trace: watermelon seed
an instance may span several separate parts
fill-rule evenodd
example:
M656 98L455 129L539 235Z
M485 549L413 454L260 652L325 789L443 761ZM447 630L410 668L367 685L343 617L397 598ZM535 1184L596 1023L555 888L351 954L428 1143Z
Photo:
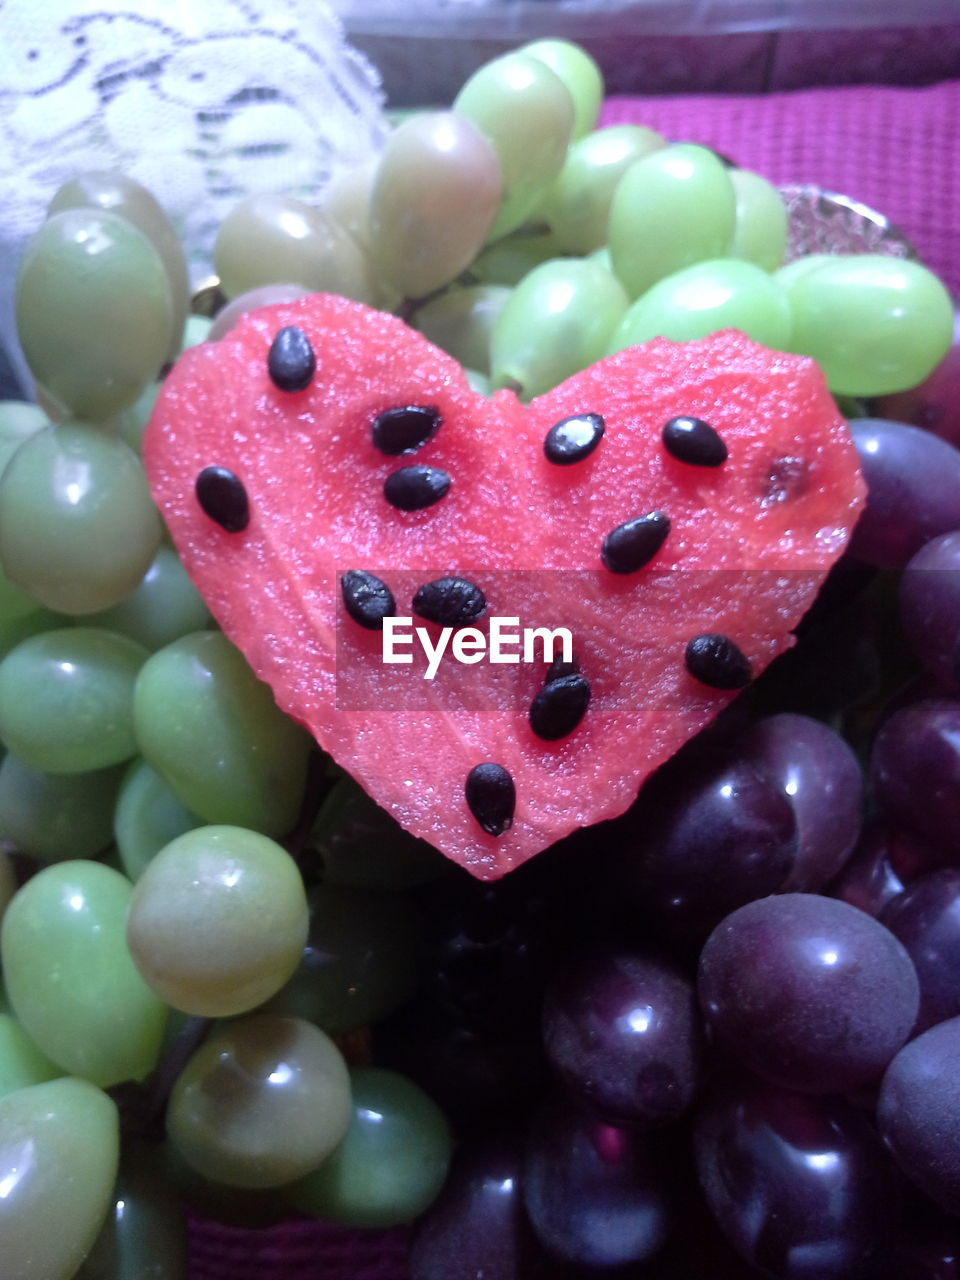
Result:
M580 723L586 711L590 699L591 691L588 681L580 674L566 674L545 684L532 701L529 714L530 726L535 735L546 741L554 741L568 736Z
M455 626L466 625L480 616L486 608L486 600L482 591L474 584L462 578L446 577L426 583L418 589L413 599L413 609L419 616L443 626Z
M465 797L471 812L483 830L492 836L499 836L509 829L513 820L516 798L515 784L509 771L501 765L493 762L486 762L473 767L468 774L465 785Z
M601 557L604 564L610 571L619 574L630 574L645 566L660 550L670 531L670 520L664 512L657 510L628 521L615 528L605 537L601 549Z
M544 683L549 684L554 681L559 680L567 676L580 673L580 668L576 660L568 662L564 661L562 657L557 657L552 662L547 672Z
M341 580L341 589L346 610L350 617L361 626L370 630L382 630L384 617L393 617L396 612L395 599L388 586L381 580L369 572L360 570L349 570L344 573Z
M728 459L728 450L721 436L704 420L689 416L679 416L668 421L662 431L663 444L669 454L676 459L690 465L709 467L719 467Z
M414 451L434 436L443 422L436 406L408 405L388 409L377 415L372 422L372 443L383 453L389 456L397 456Z
M685 665L688 672L703 684L716 689L741 689L751 681L753 673L750 661L728 636L718 633L705 633L696 636L688 642L685 652Z
M429 507L444 497L451 486L451 476L441 469L422 465L412 465L399 469L388 476L384 484L384 496L389 503L400 510L413 511Z
M585 413L564 418L553 425L546 434L543 447L547 460L558 465L569 465L585 459L596 449L604 433L604 420L601 415L594 413Z
M287 326L277 333L271 345L267 360L268 374L276 387L285 392L300 392L310 384L316 369L316 359L314 351L304 331L297 326Z
M242 482L231 470L218 466L208 466L198 474L195 484L195 491L198 502L205 514L227 531L232 533L244 531L249 522L249 502L246 490Z

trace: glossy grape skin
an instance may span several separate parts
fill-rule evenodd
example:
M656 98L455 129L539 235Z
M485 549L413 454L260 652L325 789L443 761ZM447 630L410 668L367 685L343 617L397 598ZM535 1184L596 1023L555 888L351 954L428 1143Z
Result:
M217 313L207 337L207 341L218 341L225 337L236 325L242 316L261 307L294 301L309 294L309 290L303 286L295 284L267 284L247 291L236 296Z
M212 626L212 617L198 590L192 583L175 551L169 546L161 544L140 582L120 603L87 619L89 624L120 632L152 651L156 650L187 634Z
M184 807L159 775L144 760L136 760L127 767L120 786L113 816L113 834L124 872L135 883L147 865L160 850L177 837L194 828L203 825L201 820Z
M669 1174L661 1149L646 1135L639 1135L585 1118L563 1100L552 1100L540 1109L530 1126L522 1173L523 1198L534 1230L545 1249L571 1263L594 1267L614 1267L651 1258L664 1243L675 1218Z
M0 1100L0 1181L5 1193L0 1199L0 1239L3 1243L4 1274L17 1280L70 1280L94 1242L107 1211L118 1164L119 1130L116 1106L100 1090L83 1080L65 1078L22 1089Z
M794 812L797 824L798 846L795 862L782 887L784 891L808 892L820 889L837 873L851 853L860 833L863 804L863 782L858 761L847 743L823 723L801 715L786 713L761 719L736 745L766 779L780 786Z
M0 1098L23 1088L64 1076L63 1070L49 1059L33 1042L16 1019L10 1013L0 1013Z
M21 444L39 431L49 426L50 422L43 410L37 405L29 402L16 400L0 400L0 475Z
M436 1104L415 1084L395 1072L377 1067L364 1067L351 1071L352 1116L346 1134L333 1152L311 1173L288 1189L289 1201L302 1212L351 1227L384 1228L412 1221L432 1203L442 1187L449 1166L452 1144L447 1122Z
M430 341L444 350L465 367L486 374L490 372L490 345L492 330L511 292L508 288L497 285L476 285L463 288L455 288L416 310L415 326Z
M0 763L0 831L20 852L47 862L94 857L111 843L113 831L113 812L123 773L122 767L77 774L50 774L31 769L9 752Z
M920 1009L915 1030L919 1033L938 1023L960 1015L960 869L943 869L920 877L887 905L880 920L902 943L913 961L920 984Z
M956 845L956 833L960 828L960 702L943 698L922 700L899 710L882 725L874 741L870 769L873 785L880 808L895 822L917 833L935 847L949 852Z
M560 39L543 39L522 46L520 52L541 61L555 73L571 94L574 105L573 141L579 139L595 128L603 98L604 88L602 74L596 62L582 47L569 41Z
M855 557L880 568L902 568L929 540L960 527L960 450L921 429L879 419L852 420L850 426L868 489L867 503L853 532L848 551Z
M544 1043L549 1061L577 1105L608 1125L645 1129L676 1121L691 1105L700 1085L703 1046L700 1017L692 984L672 966L650 955L603 950L587 953L565 967L551 982L543 1010Z
M905 1046L889 1065L883 1080L877 1105L877 1120L881 1135L898 1164L921 1190L950 1214L960 1214L960 1075L956 1066L960 1050L960 1018L952 1018L928 1030Z
M745 1081L720 1092L696 1119L695 1142L699 1179L711 1211L728 1239L757 1272L774 1280L890 1280L889 1262L899 1218L900 1190L898 1177L867 1118L840 1099L815 1098Z
M845 903L811 894L785 894L761 899L741 907L718 926L705 945L699 962L698 995L706 1018L731 1054L757 1075L779 1086L817 1093L843 1092L875 1081L913 1030L919 1005L919 981L907 952L892 934L872 918Z
M160 1050L167 1011L142 980L127 949L124 934L131 887L117 871L93 861L60 862L43 870L22 887L6 911L0 931L0 953L9 1000L25 1031L43 1052L66 1071L105 1087L130 1079L142 1079L154 1066Z
M904 840L881 823L875 822L865 829L851 857L828 888L830 895L840 899L876 918L893 899L904 890L909 877L909 865L904 867L898 851Z
M879 398L875 411L883 417L917 426L929 431L955 445L960 445L960 312L955 311L952 345L943 359L924 382L912 389Z
M760 175L747 170L733 168L729 173L736 200L735 226L730 250L731 256L754 263L766 271L773 272L781 265L786 247L788 220L786 208L778 189Z
M946 689L957 690L960 683L960 531L943 534L926 543L909 561L900 580L900 616L903 629L918 658Z
M131 954L149 986L172 1007L202 1017L225 1017L249 1011L277 992L290 977L299 963L308 930L308 907L299 871L290 856L275 842L252 831L230 826L207 826L185 833L163 848L145 868L132 894L126 933Z

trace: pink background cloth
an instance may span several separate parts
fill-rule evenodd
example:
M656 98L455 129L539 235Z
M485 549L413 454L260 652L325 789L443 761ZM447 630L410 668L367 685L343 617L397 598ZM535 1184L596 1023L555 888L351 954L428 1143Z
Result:
M926 263L944 279L954 296L960 298L960 80L920 89L869 87L803 90L757 96L624 97L611 99L604 108L603 123L639 122L656 128L671 138L703 143L776 182L810 182L853 197L887 215L911 238ZM258 1231L247 1231L193 1219L191 1223L191 1280L406 1280L406 1232L347 1232L322 1224L298 1221Z

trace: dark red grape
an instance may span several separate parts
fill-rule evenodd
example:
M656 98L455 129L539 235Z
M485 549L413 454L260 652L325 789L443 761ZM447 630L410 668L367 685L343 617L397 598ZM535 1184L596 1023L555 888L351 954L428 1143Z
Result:
M903 891L906 881L897 856L898 838L885 825L875 821L865 829L853 854L829 888L830 895L840 899L876 918L890 901Z
M705 1015L732 1055L760 1077L785 1087L818 1093L843 1092L875 1081L908 1037L916 1019L920 990L913 965L902 945L879 922L843 902L815 895L791 894L765 898L740 908L719 925L703 948L697 989Z
M903 708L886 720L875 739L871 760L871 775L879 806L894 822L916 832L936 847L955 849L960 823L960 701L942 698L924 700Z
M610 1125L649 1128L676 1120L690 1107L699 1085L702 1054L702 1027L692 984L670 965L660 959L621 950L605 950L586 953L555 978L545 999L543 1020L545 1045L548 1059L577 1103Z
M943 869L919 878L888 905L881 920L902 943L912 958L920 984L920 1008L916 1030L923 1031L938 1023L960 1015L960 869Z
M914 555L904 570L900 584L900 606L903 629L919 659L947 690L956 691L960 685L960 652L957 645L960 640L960 530L932 539Z

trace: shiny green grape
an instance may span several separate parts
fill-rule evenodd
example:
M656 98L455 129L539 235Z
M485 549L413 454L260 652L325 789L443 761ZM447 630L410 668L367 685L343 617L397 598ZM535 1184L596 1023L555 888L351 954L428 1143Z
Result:
M134 401L162 367L172 346L173 310L168 277L156 248L142 232L118 215L82 207L55 214L31 239L21 260L16 287L16 327L26 360L36 379L69 414L94 421L105 421Z
M137 752L133 720L134 681L148 654L141 646L121 635L100 629L75 627L43 632L23 641L0 662L0 739L29 767L47 773L84 773L121 763Z
M489 246L472 264L468 276L482 284L509 287L515 286L532 270L543 263L562 256L556 237L549 229L533 232L523 229Z
M33 1042L13 1016L8 1013L0 1013L0 1097L28 1087L60 1077L64 1074L61 1068L51 1061Z
M256 1189L282 1185L303 1175L324 1160L345 1135L351 1115L349 1074L339 1050L321 1030L304 1020L263 1014L237 1020L217 1029L189 1061L173 1090L167 1115L167 1135L182 1157L206 1178L232 1186Z
M454 101L453 110L473 121L489 139L500 160L503 183L503 196L499 212L490 232L490 239L496 239L519 227L536 209L542 197L561 170L574 125L575 113L573 98L561 79L540 59L521 53L511 53L483 65L467 80Z
M786 350L790 341L791 317L787 296L777 281L759 267L751 263L730 259L721 259L696 264L658 282L630 306L608 345L611 353L659 336L676 341L691 341L723 329L737 329L756 341L774 349Z
M302 1212L350 1226L381 1229L411 1221L432 1204L446 1177L452 1150L451 1136L443 1113L421 1089L400 1074L383 1068L369 1067L352 1070L353 1114L344 1140L324 1163L286 1191L292 1204Z
M157 381L149 384L134 403L117 416L117 434L135 454L140 455L143 434L154 408L157 398L162 387L162 382Z
M118 1165L119 1124L116 1106L103 1092L83 1080L64 1078L18 1090L0 1099L0 1218L3 1275L11 1280L71 1280L97 1236L107 1212Z
M571 94L574 105L573 139L580 139L595 128L604 94L604 84L601 71L594 59L580 46L562 39L543 39L522 46L517 52L540 60L555 73Z
M208 337L208 341L219 341L234 328L242 316L257 308L296 300L307 295L309 291L300 285L279 284L281 285L265 285L238 295L221 309L214 320Z
M664 148L634 162L621 178L611 202L608 235L613 268L632 299L638 297L659 280L693 263L723 257L728 253L735 226L736 201L730 177L722 162L709 150L689 143Z
M464 116L449 112L428 112L414 116L392 133L383 152L371 194L370 209L370 240L372 257L378 272L405 297L420 298L450 282L470 264L485 242L499 208L502 189L500 164L495 150L479 127Z
M161 648L179 638L212 625L212 617L199 592L193 584L175 551L162 543L138 586L118 604L85 620L93 625L120 632L152 651Z
M167 1012L142 979L126 947L125 932L132 887L125 877L100 863L81 860L58 863L39 872L21 888L7 909L0 932L0 951L8 995L16 1017L39 1048L66 1071L105 1087L130 1079L142 1079L157 1063Z
M308 907L298 867L282 847L256 832L229 826L199 827L176 838L149 861L133 891L127 934L130 950L144 978L161 999L182 1012L209 1017L225 1017L251 1010L273 995L290 978L299 963L308 931Z
M113 833L124 873L133 881L138 880L147 865L159 851L177 837L203 824L201 820L183 806L161 777L144 760L136 760L129 766L121 784L115 807Z
M834 260L834 255L825 253L807 255L794 259L781 267L774 273L774 277L784 290L789 292L794 283L809 272L823 264Z
M496 285L474 285L469 287L452 289L433 301L417 309L415 316L416 327L432 342L445 351L465 367L489 375L490 365L490 342L492 330L503 307L510 294L509 288Z
M206 631L185 636L150 656L137 679L134 702L136 737L141 753L168 784L182 803L207 822L249 827L273 837L285 834L295 823L302 797L311 738L278 709L269 687L258 681L240 652L219 632Z
M141 463L125 442L92 426L76 422L42 429L19 448L0 477L0 562L6 575L37 602L64 614L87 615L113 606L134 589L144 576L160 544L162 528Z
M627 169L636 161L665 147L667 143L659 133L639 125L623 124L601 129L587 135L570 147L562 170L544 199L543 216L553 230L560 253L587 254L604 245L607 239L610 210L615 190Z
M181 346L181 353L208 340L213 322L210 318L199 315L190 315L187 319L183 334L183 338Z
M728 173L736 198L735 226L730 251L731 257L751 262L769 272L777 269L782 263L787 243L788 221L786 208L778 190L760 175L747 170L731 169Z
M479 394L487 396L492 394L492 389L488 375L471 369L465 369L464 371L468 384L472 390Z
M0 475L16 450L23 442L50 424L48 417L38 405L16 400L0 400Z
M348 232L364 250L370 251L371 242L370 200L379 162L375 158L358 165L338 168L332 175L322 194L321 209Z
M41 608L37 608L28 613L9 620L0 619L0 660L4 657L23 641L46 631L62 628L69 620L63 616Z
M492 384L495 388L511 387L525 400L541 394L602 357L628 305L628 298L618 280L603 268L584 259L558 259L535 268L515 289L500 313L491 338L491 362Z
M32 769L9 752L0 764L0 831L22 853L47 862L94 857L108 847L112 840L114 808L124 771L122 766L87 773L51 774Z

